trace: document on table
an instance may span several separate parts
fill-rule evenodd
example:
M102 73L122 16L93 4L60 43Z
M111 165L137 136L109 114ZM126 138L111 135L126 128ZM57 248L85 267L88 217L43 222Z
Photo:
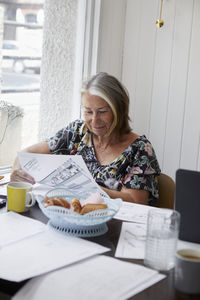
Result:
M102 191L97 184L90 173L81 155L62 155L40 154L22 152L18 152L18 156L20 164L23 170L34 178L36 182L46 186L55 187L64 187L71 191L75 193L81 193L86 191L91 190L97 191L98 190Z
M67 267L30 280L12 299L15 300L42 300L46 299L51 300L57 299L59 294L59 300L63 300L67 299L74 300L80 299L85 300L94 300L110 299L114 300L127 299L166 277L165 275L160 274L156 271L139 265L121 261L111 257L101 255L82 261L78 264Z
M0 215L0 249L5 246L9 246L8 245L19 241L39 233L45 230L46 227L47 226L39 221L26 217L14 212L8 212Z
M121 231L116 250L115 255L115 257L125 258L138 259L144 259L145 250L146 234L146 224L140 224L127 222L123 222L122 224ZM196 243L186 242L187 241L178 240L177 245L177 249L184 249L188 248L193 249L200 249L200 244Z
M5 232L2 237L0 237L1 244L0 255L0 278L17 282L40 275L45 273L82 260L89 257L109 251L110 249L94 243L79 238L66 236L63 233L57 232L45 225L41 223L41 230L39 225L34 222L41 222L30 219L30 224L28 223L27 218L20 215L18 219L19 225L16 225L16 231L12 228L17 222L17 218L9 213L0 215L1 224L0 225L3 226ZM4 217L8 217L6 221ZM6 237L6 233L8 233L8 237ZM9 225L9 220L12 224Z
M125 221L129 221L137 223L146 224L147 220L148 211L151 209L158 209L156 210L160 209L155 207L150 206L132 203L127 202L123 202L118 213L113 217L116 219L122 220Z
M123 222L119 239L115 254L115 257L127 258L138 259L144 259L144 255L146 236L146 224L139 224L135 223Z

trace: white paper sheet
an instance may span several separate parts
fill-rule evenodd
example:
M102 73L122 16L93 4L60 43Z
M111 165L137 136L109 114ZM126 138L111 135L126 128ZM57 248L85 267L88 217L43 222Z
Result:
M0 278L17 282L34 277L76 262L94 255L109 251L109 249L94 243L81 239L82 238L70 237L47 228L45 231L5 247L0 250Z
M0 175L3 175L11 173L12 166L3 166L1 167L0 165Z
M33 194L35 195L38 195L45 196L47 192L51 190L53 188L47 185L37 183L33 185ZM37 200L37 196L36 196L36 200Z
M18 152L18 156L20 164L23 170L32 176L35 180L38 183L53 187L65 187L69 190L76 193L81 193L90 189L95 191L100 189L90 173L81 155L61 155L39 154L22 152Z
M21 215L14 212L6 212L8 213L1 214L0 217L0 248L1 248L12 243L17 242L31 236L41 232L45 230L46 226L41 222Z
M85 300L94 300L110 299L115 300L126 299L134 295L144 289L166 277L165 275L161 275L157 271L146 268L142 266L122 261L109 257L101 255L86 260L74 265L50 273L33 279L28 282L12 299L15 300L45 300L43 299L54 300L56 299L63 300L69 299L74 300L80 299Z
M1 177L2 176L5 176L4 177L4 178L0 180L0 186L1 186L9 182L10 180L10 172L8 173L2 173L2 175L1 174L0 172Z
M177 250L178 248L178 250L183 249L195 249L200 250L200 243L194 243L181 240L178 240Z
M144 253L146 237L146 226L145 224L141 224L133 223L123 222L119 239L115 254L115 257L129 258L136 259L143 259L144 257Z
M7 184L10 180L10 173L3 173L1 174L5 177L1 180L0 181L0 195L2 195L6 196L7 194Z
M119 239L115 254L115 257L125 258L138 259L144 259L145 250L146 232L146 225L144 224L131 223L127 222L123 222ZM177 249L183 249L187 248L194 249L200 249L200 244L196 243L186 242L187 241L178 240L177 245Z
M137 223L146 224L147 220L148 211L151 209L158 209L156 210L160 209L155 207L144 205L131 203L127 202L123 202L118 213L113 217L116 219L133 222Z

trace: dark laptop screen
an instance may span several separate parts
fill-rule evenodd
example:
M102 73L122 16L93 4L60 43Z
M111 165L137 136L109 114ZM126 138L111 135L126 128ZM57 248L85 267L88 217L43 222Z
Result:
M182 169L178 169L176 173L175 186L175 208L181 215L180 232L179 239L192 242L196 242L200 243L200 172L196 171Z

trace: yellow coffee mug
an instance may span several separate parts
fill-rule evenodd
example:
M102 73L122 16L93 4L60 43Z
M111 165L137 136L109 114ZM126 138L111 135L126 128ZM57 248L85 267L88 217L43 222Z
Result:
M25 182L9 182L7 186L7 209L8 211L23 212L27 211L30 207L34 205L36 201L32 192L32 184Z

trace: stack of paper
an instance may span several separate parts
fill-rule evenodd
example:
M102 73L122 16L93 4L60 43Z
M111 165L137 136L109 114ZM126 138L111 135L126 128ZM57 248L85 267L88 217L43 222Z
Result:
M6 246L7 246L15 242L19 242L19 241L44 231L46 227L46 225L45 225L39 221L32 219L10 211L1 215L0 220L0 247L1 249Z
M0 278L18 282L27 279L32 278L14 297L13 299L41 300L45 299L52 300L59 298L59 300L66 299L97 299L126 299L132 296L157 282L165 277L154 270L138 265L121 261L114 258L97 255L109 251L109 249L98 244L94 243L78 238L67 236L50 228L42 223L13 212L0 215L0 245L1 249L0 262ZM143 224L136 224L134 230L129 228L125 228L125 234L130 236L139 234L143 238L144 235Z
M52 230L42 223L15 213L6 213L1 215L0 220L0 247L0 278L17 282L40 275L59 268L79 261L92 256L109 251L109 249L94 243L78 238L66 236L63 234Z
M79 263L50 273L43 276L38 277L31 280L14 296L13 300L45 300L43 299L54 300L56 299L63 300L69 299L74 300L80 299L85 300L94 300L110 299L114 300L127 299L166 277L158 273L157 271L149 269L139 265L125 262L106 256L96 256L96 257L88 259Z

